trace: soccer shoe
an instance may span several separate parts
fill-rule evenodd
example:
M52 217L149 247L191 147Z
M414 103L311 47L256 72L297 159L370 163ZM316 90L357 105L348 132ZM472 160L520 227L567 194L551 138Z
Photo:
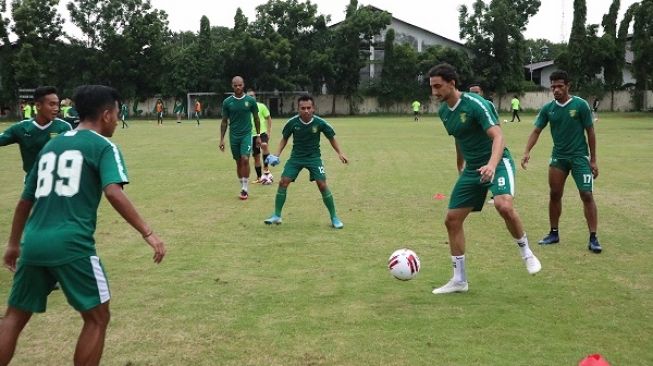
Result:
M247 200L248 198L248 192L244 190L242 190L239 196L240 199L243 200Z
M602 248L599 242L598 243L598 239L594 238L593 240L591 239L589 240L588 249L594 253L598 254L602 252Z
M251 183L258 184L262 183L262 182L260 177L259 177L254 181Z
M436 288L431 292L434 294L445 294L459 292L468 292L468 282L461 282L455 281L452 279L442 287Z
M337 229L341 229L345 226L344 225L340 220L338 217L333 217L331 220L333 228Z
M543 245L549 245L559 243L559 235L556 231L556 233L551 233L547 234L544 238L539 241L538 240L538 244Z
M281 217L276 215L272 215L272 216L264 220L264 223L268 225L274 224L278 225L282 223L282 221Z
M538 273L541 269L542 267L540 262L535 255L534 255L524 258L523 259L528 273L532 275Z

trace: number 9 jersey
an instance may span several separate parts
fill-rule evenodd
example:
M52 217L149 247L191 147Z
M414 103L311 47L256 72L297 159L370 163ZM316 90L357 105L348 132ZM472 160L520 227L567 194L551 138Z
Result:
M119 148L108 139L91 130L72 130L64 133L54 138L43 147L26 179L22 199L34 202L31 215L27 221L21 246L20 260L29 265L55 266L67 263L77 259L96 255L94 236L97 218L97 210L104 188L110 184L127 184L128 180L126 168Z

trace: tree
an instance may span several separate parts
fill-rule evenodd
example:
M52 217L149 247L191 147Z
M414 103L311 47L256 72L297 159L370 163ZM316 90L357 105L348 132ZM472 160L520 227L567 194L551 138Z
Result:
M608 13L603 16L602 25L604 33L601 38L600 43L601 50L604 50L604 56L602 64L605 85L611 93L611 110L614 110L614 92L616 88L620 87L623 81L623 53L618 49L617 34L617 18L620 5L620 0L613 0Z
M6 0L0 0L0 47L4 45L10 45L9 34L9 19L3 17L2 14L4 14L6 10Z
M634 53L633 68L635 77L637 81L637 90L643 94L641 99L637 98L636 100L641 101L640 106L644 111L652 107L646 103L647 99L645 95L646 91L653 85L653 0L642 0L634 11L634 23L633 30L632 49Z
M459 13L460 37L466 41L466 46L471 49L475 57L473 63L474 72L488 87L488 92L497 92L500 96L510 91L521 91L523 87L523 68L526 58L526 50L523 36L523 32L531 16L537 13L540 5L540 0L492 0L488 5L481 0L477 0L472 6L472 14L465 5L460 6Z
M337 26L333 47L334 51L334 77L329 83L329 89L333 91L334 96L332 110L335 114L335 94L341 94L346 96L350 104L350 113L355 113L354 98L358 93L360 79L359 72L366 64L369 54L370 43L373 37L390 24L391 17L389 13L370 7L358 7L358 0L350 0L346 13L345 20Z

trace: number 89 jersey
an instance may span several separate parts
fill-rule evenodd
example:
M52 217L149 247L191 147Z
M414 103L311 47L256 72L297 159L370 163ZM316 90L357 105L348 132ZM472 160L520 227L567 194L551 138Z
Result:
M127 172L119 148L108 139L91 130L73 130L60 135L44 146L27 178L22 196L24 200L34 201L32 212L25 227L20 258L27 265L54 266L64 264L79 258L96 255L94 237L97 218L97 210L104 188L111 183L128 184Z

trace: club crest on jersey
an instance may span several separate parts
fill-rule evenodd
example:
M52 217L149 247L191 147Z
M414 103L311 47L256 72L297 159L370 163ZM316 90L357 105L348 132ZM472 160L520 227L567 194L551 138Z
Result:
M58 133L54 132L50 132L49 135L50 139L54 138L54 137L58 136Z
M577 114L577 110L569 110L569 113L570 117L575 118Z
M312 130L312 133L316 133L318 132L318 128L317 126L313 126L311 130Z
M460 114L460 119L461 123L465 123L466 121L466 113L464 112Z
M249 103L247 100L245 103L245 107L249 107Z

